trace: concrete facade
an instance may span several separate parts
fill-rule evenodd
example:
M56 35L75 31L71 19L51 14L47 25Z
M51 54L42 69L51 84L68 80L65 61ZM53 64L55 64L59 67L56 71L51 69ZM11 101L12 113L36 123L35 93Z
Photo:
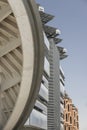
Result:
M38 101L44 105L45 109L45 110L41 107L38 105L37 107L35 103L35 105L34 109L29 118L25 124L25 128L31 127L29 128L33 129L31 128L36 129L34 128L41 129L47 130L45 129L52 130L64 130L63 118L64 104L64 94L65 90L64 85L64 79L65 79L63 71L60 65L60 60L61 60L68 56L66 56L66 52L63 47L59 47L58 44L62 40L58 37L56 37L60 34L60 30L59 30L56 28L48 26L47 24L53 17L53 16L44 12L44 8L39 5L38 6L38 7L42 23L43 27L44 43L44 70L43 74L44 78L42 78L42 81L39 94L37 100ZM46 92L44 94L40 93L45 86L45 88ZM36 117L35 114L32 114L36 112Z
M42 26L40 18L39 13L37 10L37 6L34 0L0 0L0 74L1 78L0 91L0 130L11 130L16 129L16 130L22 125L23 125L26 120L27 117L31 112L36 100L37 94L38 96L41 80L42 79L44 56L43 51L44 53L43 46L43 37Z
M34 0L0 0L0 7L1 5L0 12L0 51L0 90L0 130L28 130L26 129L33 130L60 130L64 130L63 114L64 108L64 94L65 90L64 85L64 79L65 79L63 71L60 64L60 60L61 60L67 57L65 48L59 46L58 43L62 41L58 36L60 35L60 30L56 28L47 25L48 22L53 19L54 16L44 12L44 8L36 4Z

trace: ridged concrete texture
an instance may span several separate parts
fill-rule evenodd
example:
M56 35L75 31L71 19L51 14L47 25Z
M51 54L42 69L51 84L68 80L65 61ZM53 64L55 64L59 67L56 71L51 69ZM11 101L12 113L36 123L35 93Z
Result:
M16 130L20 128L23 123L24 125L24 123L29 115L34 105L41 81L41 78L43 70L43 45L42 47L43 39L42 28L39 16L37 9L37 7L34 0L0 0L0 130Z

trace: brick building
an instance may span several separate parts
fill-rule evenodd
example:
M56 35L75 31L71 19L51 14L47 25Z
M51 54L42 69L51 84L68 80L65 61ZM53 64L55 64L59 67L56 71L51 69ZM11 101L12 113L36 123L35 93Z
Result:
M65 93L64 104L64 130L79 130L79 123L78 114L78 110L74 105L72 102L72 98L71 100L70 97L66 94Z

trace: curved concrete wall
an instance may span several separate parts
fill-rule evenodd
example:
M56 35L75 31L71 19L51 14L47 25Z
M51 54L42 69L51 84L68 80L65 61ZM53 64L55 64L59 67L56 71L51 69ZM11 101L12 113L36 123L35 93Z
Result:
M0 98L0 129L7 130L19 129L23 125L30 113L35 103L37 95L38 95L42 75L43 71L43 40L42 27L37 8L36 4L34 0L11 0L5 1L0 0L0 7L1 5L0 12L0 45L1 43L0 50L0 66L1 72L3 76L1 77Z

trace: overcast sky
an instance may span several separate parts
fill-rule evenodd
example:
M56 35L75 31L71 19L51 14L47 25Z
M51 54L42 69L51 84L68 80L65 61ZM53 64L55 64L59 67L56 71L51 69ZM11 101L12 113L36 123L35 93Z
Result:
M79 111L79 116L80 130L87 130L87 0L37 0L45 9L45 11L54 15L55 15L55 17L50 24L55 27L59 27L57 28L61 30L61 36L60 36L63 40L61 44L60 42L60 46L64 46L67 50L68 58L64 60L61 62L64 72L65 72L66 82L65 81L66 86L65 86L67 91L72 99L73 99L73 103L78 107Z

